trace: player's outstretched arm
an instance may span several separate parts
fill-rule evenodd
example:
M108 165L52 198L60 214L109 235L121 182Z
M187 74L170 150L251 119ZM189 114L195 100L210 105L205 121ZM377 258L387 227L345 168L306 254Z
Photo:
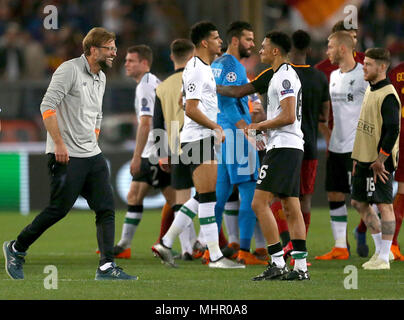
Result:
M248 83L243 85L237 86L232 85L228 86L221 85L217 85L217 93L221 94L221 95L230 97L239 98L252 94L256 92L256 90L252 84Z

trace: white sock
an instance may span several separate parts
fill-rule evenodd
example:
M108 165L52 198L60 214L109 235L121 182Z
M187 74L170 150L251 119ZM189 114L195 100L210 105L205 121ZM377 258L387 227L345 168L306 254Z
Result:
M121 239L118 243L118 245L126 249L131 247L131 244L135 233L140 222L142 218L143 212L127 212L125 216L125 218L122 230Z
M197 204L198 206L198 202L193 198L191 198L183 205L176 215L169 229L163 237L162 241L165 246L171 248L176 238L193 222L193 218L196 216L196 212L198 209Z
M199 232L197 239L203 247L206 247L206 243L205 238L204 238L202 229L200 229Z
M378 257L383 260L387 262L389 262L389 255L391 247L392 241L393 240L385 240L381 239L380 253L379 253Z
M298 270L307 271L307 263L306 259L307 255L307 252L299 251L292 251L291 254L292 258L296 259L295 260L294 270Z
M331 224L333 235L335 242L335 247L343 248L347 248L346 238L347 220L347 210L346 205L344 205L340 207L339 208L330 210Z
M215 261L219 259L223 256L219 246L219 232L217 224L215 220L215 214L214 210L216 202L207 202L205 203L200 203L199 206L199 212L198 212L200 224L200 228L203 233L204 238L209 251L211 261Z
M239 229L238 218L239 202L238 200L236 201L231 201L226 203L224 208L223 217L228 235L228 242L231 243L239 243Z
M192 248L195 243L197 239L196 231L195 230L195 226L193 222L191 225L190 223L189 230L189 240L191 244L191 246ZM192 254L192 251L191 252Z
M189 225L185 227L179 235L179 238L181 246L181 250L182 254L183 254L187 253L192 254L192 244L190 240L190 238L191 228L193 227L193 223L190 223Z
M373 234L372 233L372 237L374 241L375 245L375 253L379 255L380 254L382 239L382 233L380 232L381 233Z
M285 261L283 257L284 251L282 250L276 253L271 255L271 260L276 266L281 267L281 268L285 266Z
M112 266L112 262L108 262L99 267L101 271L105 271L106 270Z
M260 225L258 220L257 219L254 232L255 244L255 248L266 248L266 241L261 229Z

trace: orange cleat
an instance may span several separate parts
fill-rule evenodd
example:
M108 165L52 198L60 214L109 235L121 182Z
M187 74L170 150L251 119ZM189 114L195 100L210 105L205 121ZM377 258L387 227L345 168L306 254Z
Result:
M204 253L201 260L202 264L208 265L210 261L210 256L209 251L207 248L204 252Z
M120 259L130 259L131 257L131 248L129 248L125 249L117 245L115 246L114 247L114 257ZM98 248L96 251L96 254L100 254L100 250Z
M256 256L251 253L247 251L241 250L240 251L239 249L238 254L236 261L241 264L248 265L268 265L268 262L263 260L258 259Z
M239 243L233 242L229 244L221 250L224 256L230 259L235 259L237 258L240 247Z
M331 251L321 256L316 256L315 259L318 260L345 260L349 259L349 252L347 248L345 248L333 247Z
M194 259L198 259L202 257L205 251L205 247L197 240L193 246L192 258Z
M131 248L128 248L124 249L124 248L117 245L115 246L114 247L114 257L118 259L130 259L131 257Z
M392 252L394 256L394 260L397 261L404 261L404 256L401 254L399 245L391 245L391 252Z
M269 261L269 257L268 252L266 248L256 248L256 250L252 253L259 259L265 261Z

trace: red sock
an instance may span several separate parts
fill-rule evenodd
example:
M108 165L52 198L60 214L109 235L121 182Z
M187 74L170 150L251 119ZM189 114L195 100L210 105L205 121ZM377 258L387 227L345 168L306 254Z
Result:
M306 229L306 237L309 229L311 218L311 212L303 212L303 217Z
M162 209L161 214L161 220L160 233L158 238L157 243L159 243L161 239L165 234L168 230L172 223L174 219L174 209L167 203L166 202Z
M402 224L404 213L404 194L397 194L393 203L394 212L396 221L395 233L394 234L392 244L394 245L398 245L397 239Z
M288 227L286 219L283 212L281 203L280 201L276 201L271 205L271 209L273 213L277 223L278 227L279 234L281 234L286 231L288 231Z
M225 235L223 231L223 230L222 226L219 233L219 247L222 248L226 246L227 246L228 242Z
M366 233L367 229L367 228L363 220L361 219L359 224L357 228L357 231L361 233Z

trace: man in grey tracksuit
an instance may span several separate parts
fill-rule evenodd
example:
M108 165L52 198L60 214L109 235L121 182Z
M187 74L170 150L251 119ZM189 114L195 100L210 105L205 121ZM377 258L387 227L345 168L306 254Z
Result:
M65 216L73 206L79 195L83 196L87 201L90 207L96 214L97 239L100 252L100 263L96 273L95 280L136 280L137 277L128 275L115 265L113 252L115 225L115 211L112 189L109 180L109 169L97 142L102 118L102 102L105 89L106 79L103 69L111 66L117 50L115 46L115 35L102 28L93 28L86 36L83 41L84 54L77 58L65 62L60 65L53 75L49 86L40 107L43 120L47 133L46 152L48 156L48 165L51 178L51 192L49 205L35 217L32 223L25 227L14 241L6 241L3 245L3 250L6 260L6 271L12 279L24 279L23 271L24 257L29 246L40 237L43 232Z

